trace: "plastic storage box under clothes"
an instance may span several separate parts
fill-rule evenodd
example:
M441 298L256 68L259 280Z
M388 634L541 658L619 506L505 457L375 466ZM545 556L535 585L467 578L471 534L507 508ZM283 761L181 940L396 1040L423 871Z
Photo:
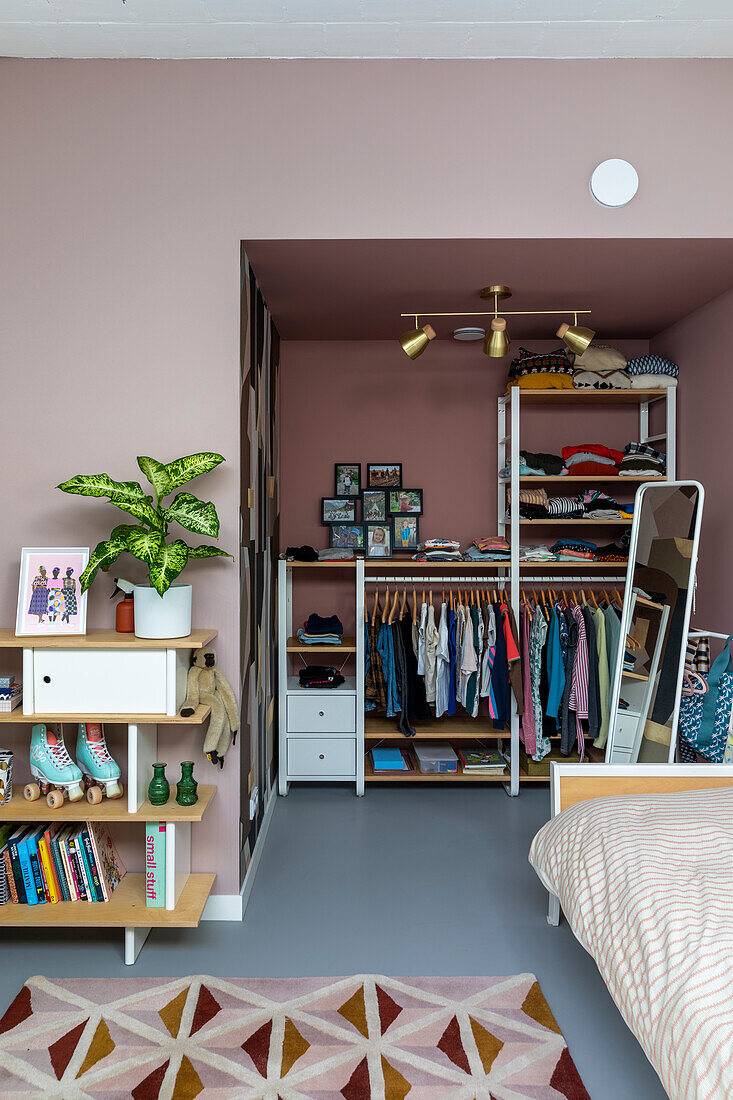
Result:
M429 745L415 744L414 750L421 773L445 773L458 772L458 757L449 744L445 743L438 743Z

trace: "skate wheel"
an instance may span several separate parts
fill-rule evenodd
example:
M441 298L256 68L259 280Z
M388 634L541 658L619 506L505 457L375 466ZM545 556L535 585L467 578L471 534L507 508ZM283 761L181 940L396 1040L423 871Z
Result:
M30 783L25 786L23 791L24 799L31 802L39 799L41 794L39 785L35 783Z
M76 802L84 798L84 788L81 782L68 788L68 794L70 802Z
M106 792L108 798L113 799L121 798L124 792L124 788L120 782L117 782L107 787Z
M64 799L63 792L58 790L48 792L46 799L47 803L50 809L57 809L63 806Z
M91 805L98 805L102 800L102 790L97 786L92 786L87 789L86 796L87 802Z

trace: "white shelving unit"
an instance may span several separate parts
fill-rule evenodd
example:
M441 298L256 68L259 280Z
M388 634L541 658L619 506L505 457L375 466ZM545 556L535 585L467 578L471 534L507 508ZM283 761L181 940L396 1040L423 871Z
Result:
M327 576L339 568L346 575L353 572L356 636L343 638L341 646L300 644L293 631L293 576L301 569L309 569L309 563L289 562L281 558L278 564L278 665L279 751L278 782L280 795L286 796L291 782L354 782L357 796L364 795L364 676L359 674L364 667L364 562L362 558L345 562L313 563L313 567ZM355 671L337 688L320 691L300 687L297 672L299 666L307 664L306 657L314 657L314 662L340 667L352 658Z
M561 525L564 530L579 533L599 526L599 520L539 520L521 521L517 505L521 485L545 485L564 494L564 486L591 485L606 487L622 484L627 488L636 489L642 483L674 481L676 474L676 387L653 390L630 389L608 390L574 389L534 390L513 386L508 394L499 396L497 406L497 530L509 539L511 556L508 571L508 589L515 620L519 622L521 584L533 586L548 582L554 586L572 583L618 583L627 579L627 566L620 563L586 562L520 562L520 527L525 536L533 525L540 530ZM532 445L522 443L522 408L539 405L564 409L583 407L589 410L621 405L638 406L638 442L654 446L663 442L666 446L667 469L664 477L618 477L557 475L520 476L519 452L523 449L533 450ZM665 402L665 431L649 435L651 406L661 401ZM511 755L513 763L519 744L519 717L513 705L511 723ZM630 524L626 521L600 521L600 526L621 530ZM514 778L519 772L512 762L512 795L519 790ZM510 477L501 477L501 471L510 464ZM507 489L514 505L508 510Z

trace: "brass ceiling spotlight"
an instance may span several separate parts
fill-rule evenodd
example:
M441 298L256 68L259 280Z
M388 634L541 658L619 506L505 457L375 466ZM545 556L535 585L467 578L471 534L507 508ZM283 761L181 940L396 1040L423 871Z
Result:
M419 315L415 315L415 320L416 328L405 333L400 336L399 341L405 353L413 360L419 357L427 347L430 341L436 338L436 333L432 326L427 324L421 328L418 325L418 319Z
M591 310L540 310L504 311L505 316L499 316L499 302L511 297L511 290L505 285L494 284L481 288L480 298L493 300L493 310L487 311L445 312L435 311L403 313L401 317L414 317L415 329L403 334L399 339L404 352L412 359L416 359L436 336L435 331L429 323L419 328L419 319L426 317L491 317L490 327L483 344L485 354L492 358L501 358L508 354L511 344L507 328L506 316L547 316L569 314L574 315L574 325L563 323L556 334L576 356L582 356L595 335L594 331L578 325L578 314L589 314ZM480 328L459 328L454 331L454 339L479 339L482 333Z
M556 333L556 334L571 351L578 357L582 356L595 336L595 332L586 327L578 326L576 313L575 318L575 323L572 327L565 323L561 324Z

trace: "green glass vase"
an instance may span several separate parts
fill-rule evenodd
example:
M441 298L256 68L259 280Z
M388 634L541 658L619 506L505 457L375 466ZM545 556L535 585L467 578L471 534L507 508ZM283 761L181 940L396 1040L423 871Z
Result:
M152 806L160 806L164 805L168 802L170 795L170 785L165 775L166 763L153 763L153 777L148 788L148 799Z
M185 761L181 763L181 778L177 784L176 802L182 806L193 806L198 801L197 790L197 783L193 776L194 761Z

